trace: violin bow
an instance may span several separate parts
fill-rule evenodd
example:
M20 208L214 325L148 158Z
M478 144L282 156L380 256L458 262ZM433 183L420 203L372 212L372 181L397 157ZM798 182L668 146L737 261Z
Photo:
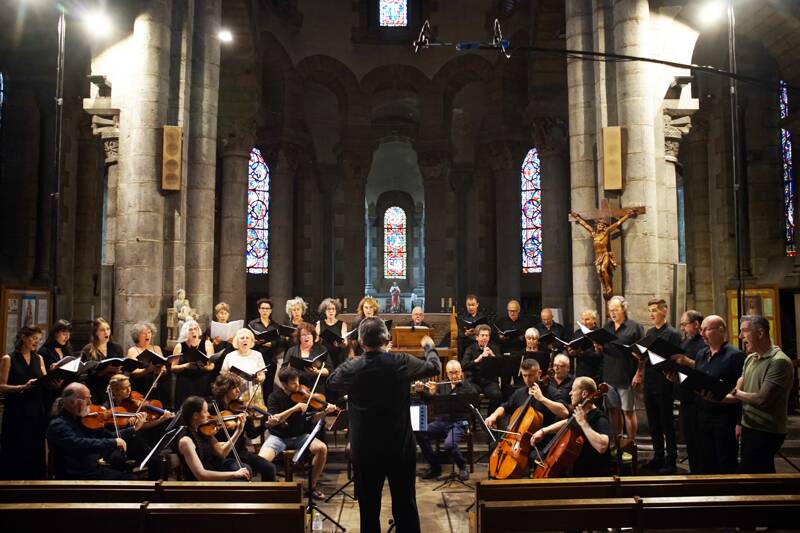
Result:
M323 362L320 371L317 375L314 385L311 390L309 394L308 400L306 402L306 408L309 405L313 395L319 383L321 376L321 372L325 367L325 362Z
M233 442L225 424L225 420L222 416L217 404L216 400L212 400L212 406L213 406L219 421L225 434L227 439L231 444L231 450L237 462L239 469L243 469L243 465L240 458L235 446L235 442Z
M150 388L137 408L134 414L138 414L146 403L150 395L156 387L162 375L166 373L159 371Z
M111 392L110 385L109 383L106 390L109 401L109 405L112 415L112 419L116 434L117 438L121 438L119 428L117 425L116 416L114 409L115 406L113 396Z

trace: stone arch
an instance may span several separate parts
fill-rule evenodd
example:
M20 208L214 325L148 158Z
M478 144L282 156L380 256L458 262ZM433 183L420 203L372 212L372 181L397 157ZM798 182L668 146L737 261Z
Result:
M298 117L298 110L302 109L301 88L301 83L290 57L280 41L272 33L264 32L261 36L260 46L262 58L262 90L261 115L266 119L262 121L258 139L266 144L278 141L285 132L298 128L293 117Z
M443 65L435 75L423 101L423 118L431 123L421 125L425 131L432 131L438 124L444 129L443 133L449 128L452 110L452 102L458 92L470 83L477 82L486 83L490 78L492 67L491 63L482 56L475 54L467 54L455 58Z
M328 88L335 94L338 100L342 123L345 128L349 125L363 122L368 114L365 104L366 100L355 76L349 68L342 62L329 56L315 55L302 59L296 67L297 74L302 80L315 82Z

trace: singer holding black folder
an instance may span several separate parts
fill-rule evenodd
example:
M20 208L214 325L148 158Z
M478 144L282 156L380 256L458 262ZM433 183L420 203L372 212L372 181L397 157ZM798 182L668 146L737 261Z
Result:
M205 396L208 392L209 382L208 377L215 368L209 357L214 353L212 341L202 341L202 332L198 323L194 320L187 320L182 326L177 343L173 351L173 355L180 355L179 361L171 366L171 371L176 374L175 399L175 405L179 407L188 396Z
M221 369L221 373L228 372L233 367L255 375L254 380L247 384L247 393L242 400L247 402L251 401L259 406L264 406L267 395L265 379L268 374L264 369L267 364L260 352L254 349L255 339L252 331L248 328L241 328L233 338L233 346L235 350L226 356Z
M334 368L338 367L347 358L347 341L344 339L348 331L347 324L338 317L341 307L337 299L330 298L326 298L319 304L318 313L320 317L316 324L316 334L321 337L321 342L330 355L329 359ZM331 333L331 340L327 340L321 336L324 331Z
M130 335L134 344L128 349L127 357L141 362L143 367L132 370L130 374L130 379L133 389L144 394L150 389L153 382L157 376L167 372L166 359L154 358L151 354L163 357L163 353L160 346L151 344L155 328L153 324L146 322L141 322L134 325ZM159 400L164 405L170 405L171 383L163 375L158 383L156 389L150 394L150 399ZM143 352L147 355L142 356Z
M105 398L105 392L111 377L121 371L121 365L115 360L124 358L124 352L121 346L112 340L111 326L103 317L97 317L93 322L91 342L84 346L81 352L82 361L90 363L87 367L87 372L84 377L85 383L91 391L92 401L96 404L102 403ZM113 364L102 365L98 364L107 359L114 359Z
M318 343L316 329L312 324L304 322L298 326L294 336L295 344L286 351L284 357L284 367L290 365L297 369L300 374L300 383L308 387L313 387L318 375L322 375L319 383L315 392L322 393L326 392L324 384L329 372L328 368L321 368L323 362L327 363L325 367L330 366L329 355L325 348Z
M259 317L250 321L247 326L250 330L256 334L254 349L260 352L264 363L269 366L265 379L263 389L266 398L273 389L276 371L276 357L280 344L280 334L273 334L275 340L269 340L262 338L268 335L272 331L278 329L278 325L271 320L273 308L273 303L271 299L265 298L261 298L256 303Z

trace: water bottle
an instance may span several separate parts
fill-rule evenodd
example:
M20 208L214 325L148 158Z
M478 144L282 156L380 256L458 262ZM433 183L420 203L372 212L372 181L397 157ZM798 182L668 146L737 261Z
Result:
M312 509L312 531L322 531L323 527L323 523L322 516L316 509Z

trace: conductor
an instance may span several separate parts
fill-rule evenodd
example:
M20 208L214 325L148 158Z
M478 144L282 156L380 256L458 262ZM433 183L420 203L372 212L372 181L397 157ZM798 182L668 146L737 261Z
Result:
M392 498L392 511L398 533L420 532L420 524L415 495L415 481L416 453L410 418L410 385L413 380L440 374L441 364L432 339L427 335L420 340L425 352L424 361L408 354L387 352L386 347L391 335L380 318L365 318L359 326L358 340L364 351L362 356L345 362L332 373L326 385L330 389L348 393L351 453L355 469L355 481L358 487L360 514L360 530L365 533L381 531L379 517L384 479L388 477Z

